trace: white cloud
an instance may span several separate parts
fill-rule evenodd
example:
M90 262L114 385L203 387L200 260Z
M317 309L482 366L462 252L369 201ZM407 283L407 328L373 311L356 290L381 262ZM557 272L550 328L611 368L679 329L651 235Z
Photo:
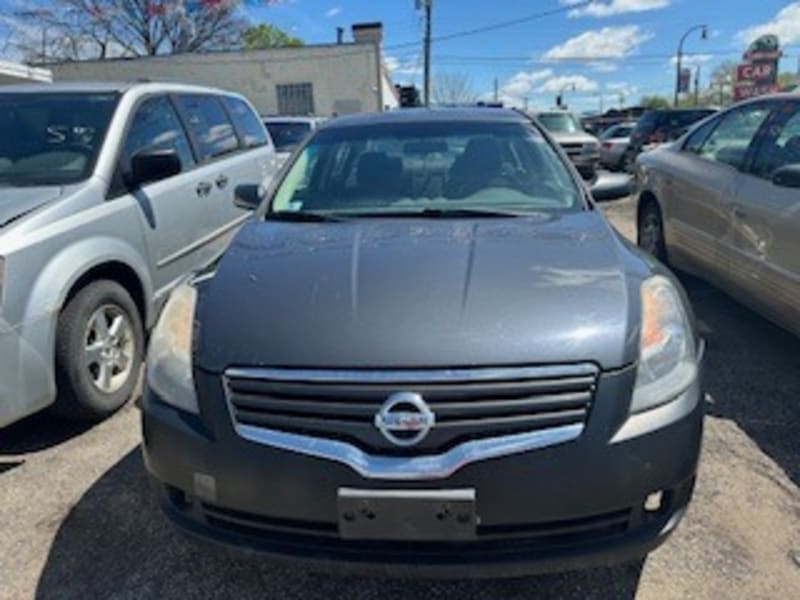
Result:
M342 12L342 8L338 6L332 8L327 11L326 10L325 16L328 18L332 18L337 16L338 15Z
M599 88L598 83L594 80L590 79L583 75L561 75L547 79L542 85L537 88L537 92L557 94L563 91L590 92L596 92Z
M683 55L681 61L682 66L688 67L692 67L705 64L713 59L712 55L704 54ZM673 56L670 60L670 66L674 69L677 63L677 57Z
M562 44L555 46L546 52L543 57L546 60L560 60L597 58L593 62L604 62L608 59L617 59L626 57L636 51L640 45L653 37L650 33L645 32L639 27L635 25L606 27L596 30L591 30L569 39Z
M569 11L568 16L573 18L582 16L605 17L619 14L644 12L664 8L670 5L671 0L598 0L586 6ZM560 3L565 6L575 5L580 3L584 0L560 0Z
M402 82L409 82L419 76L422 72L422 66L421 62L417 56L412 56L406 60L402 61L396 57L392 56L385 56L384 61L386 69L395 80L402 80Z
M745 44L748 44L758 37L765 34L773 34L778 36L783 45L800 42L800 2L792 2L779 11L775 17L770 21L743 30L736 34L737 40Z

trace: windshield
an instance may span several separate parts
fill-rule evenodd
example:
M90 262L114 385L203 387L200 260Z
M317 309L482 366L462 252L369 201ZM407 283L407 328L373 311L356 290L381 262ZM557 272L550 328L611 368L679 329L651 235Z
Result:
M564 164L538 131L526 123L480 123L455 122L383 124L359 127L339 127L319 131L296 159L276 192L271 209L274 213L296 211L363 216L384 213L424 214L428 211L445 211L449 214L466 210L501 211L511 213L580 210L584 207L579 190Z
M627 124L625 125L619 125L613 126L606 130L599 138L604 140L615 138L622 138L629 137L635 126L635 124Z
M309 135L312 129L310 123L306 122L265 122L266 126L272 139L277 151L293 151Z
M556 113L543 113L538 115L539 120L548 131L556 133L575 133L582 132L583 128L577 118L570 113L564 112Z
M81 181L90 177L118 98L117 93L0 93L0 186L64 185Z

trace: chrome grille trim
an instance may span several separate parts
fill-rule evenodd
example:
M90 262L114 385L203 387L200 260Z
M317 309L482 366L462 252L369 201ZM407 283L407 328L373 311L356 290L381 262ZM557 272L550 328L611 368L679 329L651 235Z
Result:
M580 436L584 428L582 423L543 430L466 442L440 455L409 457L392 457L371 455L348 443L244 425L235 425L238 435L246 440L274 448L343 464L347 466L366 479L397 481L446 479L464 467L477 462L508 456L572 441Z

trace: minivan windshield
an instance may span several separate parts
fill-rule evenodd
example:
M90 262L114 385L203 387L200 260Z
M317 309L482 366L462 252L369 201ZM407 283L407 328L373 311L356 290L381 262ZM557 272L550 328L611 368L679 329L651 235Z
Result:
M576 211L585 208L580 191L564 163L537 129L524 122L439 121L390 123L360 126L343 126L320 130L299 154L274 195L270 214L297 212L363 216L384 215L463 215L493 212L505 215L554 211Z
M36 93L0 93L0 186L64 185L81 181L90 177L118 98L117 93L62 93L40 92Z
M554 112L552 113L542 113L538 115L538 119L547 130L554 133L578 133L584 131L578 119L573 114L566 112Z

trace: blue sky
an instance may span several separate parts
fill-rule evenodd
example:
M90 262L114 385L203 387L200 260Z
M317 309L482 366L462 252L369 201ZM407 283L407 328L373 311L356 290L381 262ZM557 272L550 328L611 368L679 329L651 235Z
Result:
M618 104L620 92L627 103L637 101L642 94L671 94L674 84L674 57L680 37L691 25L708 24L710 36L704 42L697 31L686 40L685 51L694 54L687 60L701 66L701 85L706 85L713 67L722 60L739 60L747 41L764 30L779 34L786 51L780 70L797 72L800 53L800 1L774 0L596 0L590 7L570 8L581 0L434 0L433 36L441 36L560 9L564 12L489 32L434 43L434 70L468 74L477 93L491 95L495 76L499 81L501 94L507 102L522 104L527 96L530 106L550 107L558 90L575 85L576 91L565 94L571 106L583 110ZM403 45L421 40L423 21L412 0L249 0L248 11L254 20L272 22L310 43L332 42L335 38L335 28L356 22L381 20L385 28L385 54L397 81L421 83L419 47Z

